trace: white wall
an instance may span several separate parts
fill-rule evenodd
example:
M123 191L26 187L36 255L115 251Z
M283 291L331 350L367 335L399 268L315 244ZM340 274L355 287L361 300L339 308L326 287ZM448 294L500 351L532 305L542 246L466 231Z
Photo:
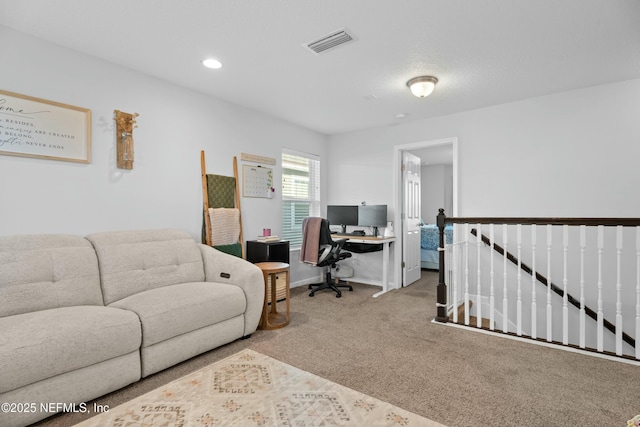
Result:
M277 195L274 199L245 198L241 199L245 239L255 238L266 226L281 236L280 215L280 155L283 147L316 154L326 159L326 137L322 135L244 108L206 96L118 66L0 27L0 55L3 59L0 75L0 89L87 108L92 111L92 162L87 164L7 156L0 156L0 235L35 233L67 233L83 235L93 232L126 229L175 227L186 230L200 241L202 198L200 170L200 150L206 150L207 172L233 176L232 159L237 156L241 175L240 152L278 158L274 171ZM116 169L113 113L114 109L139 113L138 126L134 131L136 161L132 171ZM322 171L324 183L328 173Z
M636 125L640 104L640 79L627 81L547 96L440 117L330 137L329 164L329 198L333 202L375 198L377 203L393 204L393 146L451 137L459 137L459 216L585 216L640 217L640 198L636 197L640 178L636 162L640 155L640 127Z
M452 205L453 189L452 185L453 173L452 165L439 164L441 165L423 165L421 168L421 215L425 223L435 223L436 217L440 208L444 208L446 212L452 213Z
M439 208L444 208L444 204L445 194L444 195L445 186L444 165L430 165L421 167L421 215L424 221L428 223L434 223Z

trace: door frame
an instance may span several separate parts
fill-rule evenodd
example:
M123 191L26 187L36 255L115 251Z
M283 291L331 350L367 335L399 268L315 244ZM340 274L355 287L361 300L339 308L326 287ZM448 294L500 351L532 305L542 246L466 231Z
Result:
M394 265L398 268L394 268L394 282L396 289L405 286L402 281L403 275L402 267L403 256L402 252L403 244L403 235L401 213L402 215L403 205L402 152L441 145L452 145L453 157L452 169L453 177L453 213L446 213L450 216L458 216L458 137L445 138L398 145L394 146L394 194L393 198L396 208L394 212L394 233L396 237L396 250L394 250Z

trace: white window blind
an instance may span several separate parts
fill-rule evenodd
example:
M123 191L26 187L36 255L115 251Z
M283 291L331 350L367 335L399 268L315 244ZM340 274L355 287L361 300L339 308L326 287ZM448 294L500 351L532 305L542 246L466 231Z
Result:
M291 248L300 248L302 241L302 222L305 217L314 216L320 216L320 161L318 156L283 149L282 156L282 222L283 238L289 241Z

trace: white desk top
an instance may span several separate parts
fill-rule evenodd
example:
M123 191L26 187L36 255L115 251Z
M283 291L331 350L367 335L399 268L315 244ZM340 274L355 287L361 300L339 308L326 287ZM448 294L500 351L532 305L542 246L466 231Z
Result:
M390 242L395 241L396 237L377 237L369 235L362 236L356 235L350 235L332 234L332 238L341 238L339 239L345 238L352 242L376 244L381 243L386 243Z

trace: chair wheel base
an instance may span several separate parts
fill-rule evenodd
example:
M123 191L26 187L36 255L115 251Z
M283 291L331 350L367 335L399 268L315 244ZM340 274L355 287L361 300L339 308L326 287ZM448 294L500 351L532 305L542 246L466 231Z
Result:
M327 289L336 292L336 298L341 298L343 292L338 288L346 288L352 292L354 287L344 282L340 283L335 283L331 280L332 281L327 281L320 283L314 284L310 284L307 288L312 290L309 294L309 297L313 297L316 292Z

